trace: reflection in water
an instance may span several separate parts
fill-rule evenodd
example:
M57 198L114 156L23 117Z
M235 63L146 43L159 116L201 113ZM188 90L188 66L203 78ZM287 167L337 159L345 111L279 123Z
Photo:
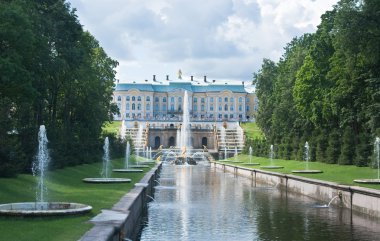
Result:
M222 172L209 167L201 166L164 166L159 181L162 186L172 187L156 189L155 194L155 202L149 202L148 219L147 224L142 231L141 240L205 240L209 241L218 240L378 240L380 220L361 215L351 215L347 209L333 207L322 209L313 207L316 201L306 197L286 192L275 187L259 186L253 186L251 180L241 177L235 177L231 174ZM166 179L173 176L177 179Z

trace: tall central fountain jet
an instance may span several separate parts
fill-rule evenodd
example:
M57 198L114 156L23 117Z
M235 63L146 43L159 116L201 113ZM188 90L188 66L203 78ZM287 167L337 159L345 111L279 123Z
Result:
M190 118L189 107L188 94L186 90L184 94L183 113L182 124L180 134L179 148L184 148L188 149L191 147L190 136L191 129L190 128Z

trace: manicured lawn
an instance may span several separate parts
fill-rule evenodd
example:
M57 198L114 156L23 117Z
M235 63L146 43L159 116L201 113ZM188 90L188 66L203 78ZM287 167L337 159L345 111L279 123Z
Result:
M252 166L244 165L244 163L235 163L231 162L230 164L242 166L269 171L295 175L316 179L334 182L340 184L360 186L369 188L378 189L380 190L380 185L370 184L360 184L352 182L355 179L370 179L377 178L377 169L373 169L368 167L358 167L351 165L344 166L346 165L329 164L317 162L309 162L309 169L315 169L322 170L324 173L316 174L297 174L290 172L293 170L301 170L305 169L306 163L303 161L286 160L278 159L274 159L272 165L269 158L259 157L252 157L252 162L261 164L258 166ZM282 169L273 169L269 170L260 168L260 166L270 166L268 165L283 166L285 167ZM240 154L237 159L246 163L249 163L249 156ZM236 158L232 157L227 160L234 161Z
M111 208L121 197L134 187L134 183L139 181L146 173L112 173L112 177L124 177L133 179L131 183L119 184L91 184L83 183L82 179L88 177L100 177L101 163L94 163L61 169L49 173L47 184L48 188L48 201L62 201L82 203L93 206L93 210L88 214L77 216L38 218L6 217L0 217L0 240L35 241L51 240L58 241L64 241L77 240L88 230L93 226L88 221L103 209ZM19 202L29 202L35 200L35 185L36 181L34 177L30 175L23 174L15 178L0 178L0 203ZM122 168L123 164L123 159L112 160L113 168ZM150 170L145 167L145 171Z
M103 132L112 133L117 134L121 126L121 121L113 121L110 123L108 122L104 123L103 130Z
M263 138L263 134L259 127L258 127L256 123L250 122L246 122L248 123L242 123L241 126L244 130L246 136L254 139L257 138Z

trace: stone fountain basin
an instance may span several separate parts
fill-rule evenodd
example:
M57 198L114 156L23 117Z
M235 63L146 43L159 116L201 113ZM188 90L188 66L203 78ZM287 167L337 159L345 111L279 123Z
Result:
M323 173L323 171L321 170L293 170L292 173L307 174L314 174Z
M380 184L380 179L355 179L354 182L358 183L369 184Z
M92 207L84 204L63 202L25 202L21 203L16 203L0 204L0 215L13 216L50 216L71 215L85 213L91 211Z
M130 168L149 168L149 165L145 165L138 164L134 165L129 165Z
M285 167L281 166L261 166L261 168L266 169L281 169Z
M83 182L90 183L127 183L131 182L131 179L125 178L85 178L84 177Z
M255 166L260 165L260 163L244 163L244 165Z
M145 164L154 164L157 162L153 160L148 161L150 160L147 161L140 161L139 163L144 165Z
M127 172L131 173L138 172L143 172L143 170L141 169L135 169L132 168L128 169L113 169L113 172L120 172L129 173Z

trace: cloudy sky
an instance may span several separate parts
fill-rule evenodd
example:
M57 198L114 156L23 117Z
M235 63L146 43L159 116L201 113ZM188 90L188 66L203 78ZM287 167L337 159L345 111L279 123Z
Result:
M263 58L268 58L277 61L283 52L283 47L294 37L309 32L314 32L320 21L320 15L327 10L331 10L337 0L69 0L72 7L77 9L77 14L82 25L96 37L109 56L118 61L117 78L122 82L151 80L154 73L161 80L169 73L171 79L175 79L179 68L183 71L183 77L192 75L199 79L206 75L209 79L251 81L253 72L259 71Z

